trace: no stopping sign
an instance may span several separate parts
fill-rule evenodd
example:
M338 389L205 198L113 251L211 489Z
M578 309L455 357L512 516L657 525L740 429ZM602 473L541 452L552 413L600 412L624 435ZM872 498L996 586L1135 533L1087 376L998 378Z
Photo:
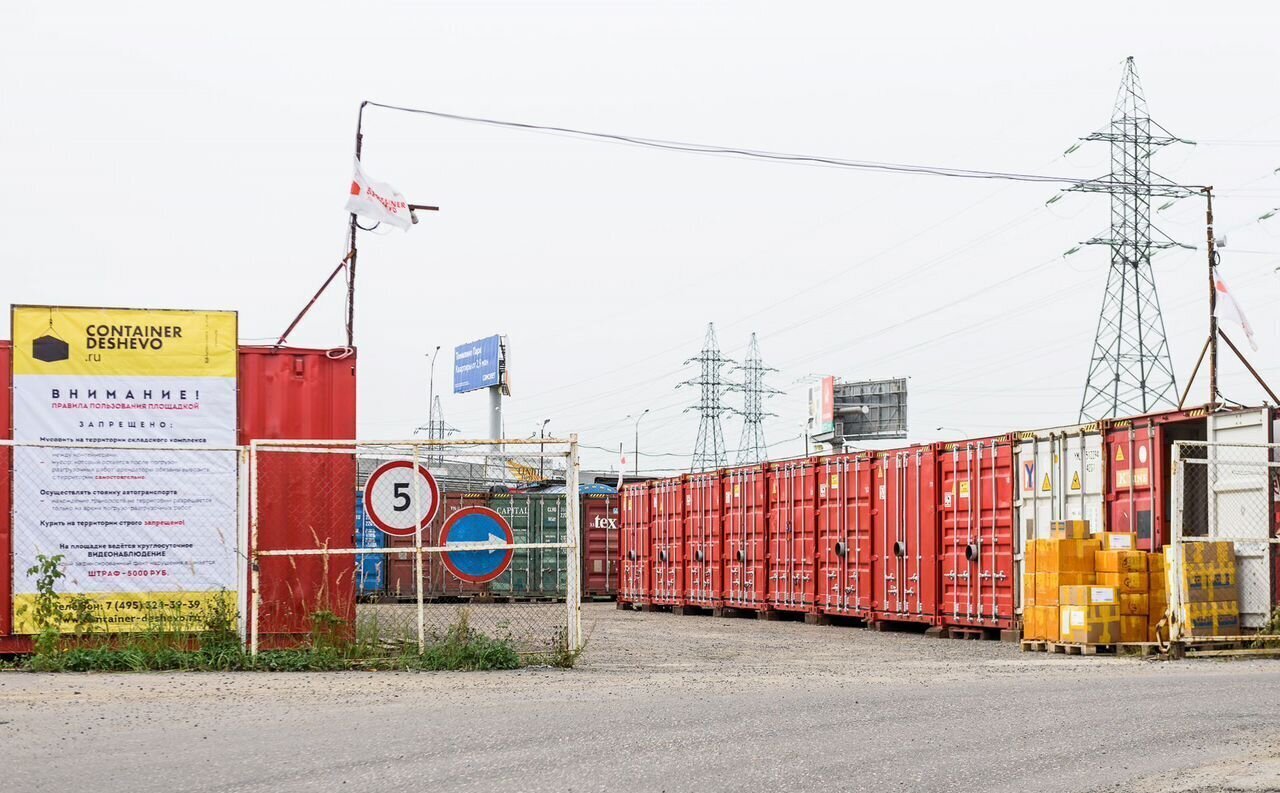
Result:
M371 521L380 531L393 536L411 536L429 525L439 509L439 490L435 479L422 464L415 467L411 461L398 460L383 464L369 476L364 489L364 506Z

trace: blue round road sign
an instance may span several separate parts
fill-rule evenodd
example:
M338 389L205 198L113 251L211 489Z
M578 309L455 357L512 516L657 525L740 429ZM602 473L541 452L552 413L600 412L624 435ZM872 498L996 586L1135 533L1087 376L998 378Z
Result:
M469 507L458 510L448 518L440 533L440 543L447 548L452 544L473 543L514 544L514 537L511 527L499 513L486 507ZM502 574L509 567L513 554L513 548L484 550L447 550L442 553L442 560L446 568L459 579L473 583L481 583L493 580Z

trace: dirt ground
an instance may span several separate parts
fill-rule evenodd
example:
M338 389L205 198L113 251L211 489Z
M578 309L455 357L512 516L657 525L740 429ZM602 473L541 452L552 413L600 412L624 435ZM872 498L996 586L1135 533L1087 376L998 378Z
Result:
M57 675L0 674L0 740L7 752L6 791L289 791L363 788L459 791L722 791L752 790L823 791L1280 791L1280 661L1163 661L1033 654L1003 643L941 640L852 628L616 611L611 604L589 604L583 614L590 641L579 668L486 673L434 673Z

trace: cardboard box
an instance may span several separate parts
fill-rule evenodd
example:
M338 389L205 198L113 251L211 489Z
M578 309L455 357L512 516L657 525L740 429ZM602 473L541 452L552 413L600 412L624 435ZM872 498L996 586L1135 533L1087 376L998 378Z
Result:
M1058 636L1058 608L1054 606L1033 606L1024 609L1024 639L1057 641Z
M1089 522L1085 520L1062 520L1051 522L1050 531L1050 539L1058 539L1085 540L1090 539Z
M1092 538L1100 541L1102 550L1120 550L1131 551L1136 548L1136 535L1132 533L1101 532L1093 534Z
M1061 539L1046 541L1044 545L1037 549L1037 573L1049 572L1056 573L1076 572L1081 573L1094 573L1094 555L1099 549L1099 542L1095 540Z
M1163 573L1165 569L1165 558L1163 552L1146 553L1148 558L1147 563L1148 571L1153 574L1158 573Z
M1095 551L1094 560L1096 572L1120 573L1133 572L1146 573L1148 569L1147 564L1147 554L1140 551L1118 550L1104 550Z
M1118 573L1108 572L1096 574L1096 583L1101 586L1108 586L1115 587L1120 593L1135 594L1140 593L1145 594L1149 591L1148 580L1148 574L1144 572L1128 572Z
M1229 602L1211 602L1189 603L1182 606L1179 615L1182 636L1232 636L1241 634L1237 601Z
M1036 605L1037 601L1036 592L1036 578L1034 574L1030 573L1026 573L1022 576L1023 586L1023 598L1022 600L1024 607L1029 606Z
M1121 616L1136 616L1141 615L1145 621L1150 609L1148 594L1126 593L1122 591L1119 595L1119 603Z
M1040 572L1035 575L1036 583L1036 589L1035 604L1041 606L1059 606L1059 593L1062 586L1069 586L1092 585L1095 581L1094 573L1054 573Z
M1239 588L1235 569L1216 568L1188 567L1185 571L1179 587L1182 603L1203 603L1239 601Z
M1120 618L1117 605L1064 605L1059 608L1060 641L1085 644L1114 644L1120 640Z
M1234 549L1234 543L1230 541L1185 541L1179 547L1183 549L1184 563L1190 566L1197 565L1216 567L1235 568L1236 564Z
M1060 606L1073 605L1091 606L1096 605L1109 605L1118 606L1118 593L1114 587L1093 585L1065 585L1060 588L1059 601Z
M1119 634L1121 643L1140 643L1148 641L1150 630L1147 620L1146 615L1132 616L1122 614L1119 618Z
M1037 545L1035 540L1028 540L1025 545L1023 556L1023 570L1024 574L1034 574L1037 570Z

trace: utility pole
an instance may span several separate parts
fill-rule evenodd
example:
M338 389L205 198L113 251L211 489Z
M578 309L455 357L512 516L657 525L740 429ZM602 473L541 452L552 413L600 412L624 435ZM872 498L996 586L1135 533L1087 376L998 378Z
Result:
M721 418L728 410L722 403L722 398L729 385L722 373L722 369L731 362L720 353L713 323L708 323L703 347L698 356L685 360L685 364L698 363L701 370L699 376L681 383L676 387L695 386L701 390L698 404L685 409L697 411L700 416L698 435L691 464L691 471L710 470L727 466L727 452L723 436Z
M1218 326L1216 314L1217 296L1215 273L1217 258L1212 201L1212 186L1204 188L1206 199L1206 242L1209 284L1209 333L1208 337L1209 371L1209 409L1211 413L1216 407L1219 397L1217 382L1218 367L1217 363L1218 341Z

